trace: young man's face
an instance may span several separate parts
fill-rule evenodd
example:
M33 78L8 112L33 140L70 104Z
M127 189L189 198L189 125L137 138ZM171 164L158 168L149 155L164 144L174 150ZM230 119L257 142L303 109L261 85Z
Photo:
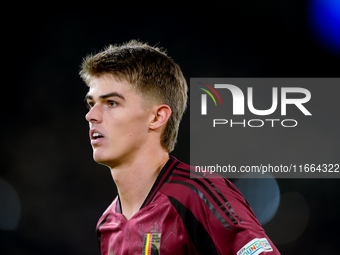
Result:
M86 116L88 122L90 127L90 138L93 149L93 156L95 161L108 166L113 167L133 159L134 155L142 151L146 143L149 130L149 124L152 119L152 111L143 104L143 97L135 92L130 84L124 80L120 82L116 80L113 76L106 74L93 79L90 84L90 88L86 98L90 109Z

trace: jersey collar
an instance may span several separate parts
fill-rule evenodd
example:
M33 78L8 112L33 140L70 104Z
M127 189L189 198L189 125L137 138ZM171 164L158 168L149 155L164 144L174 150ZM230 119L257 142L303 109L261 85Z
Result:
M173 170L180 162L174 157L170 155L170 157L166 164L163 167L159 174L150 191L148 195L144 201L140 209L150 204L154 197L157 193L158 191L167 180L168 178L171 174ZM117 203L115 209L117 213L122 213L121 206L120 207L121 204L119 196L118 197Z

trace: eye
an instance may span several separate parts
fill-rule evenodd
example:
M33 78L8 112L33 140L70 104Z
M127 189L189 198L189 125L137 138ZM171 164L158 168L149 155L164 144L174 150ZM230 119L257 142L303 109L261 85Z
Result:
M111 107L116 107L117 106L117 102L110 100L108 101L107 102L108 106Z
M94 108L92 107L96 104L95 103L91 101L87 101L86 105L88 109Z

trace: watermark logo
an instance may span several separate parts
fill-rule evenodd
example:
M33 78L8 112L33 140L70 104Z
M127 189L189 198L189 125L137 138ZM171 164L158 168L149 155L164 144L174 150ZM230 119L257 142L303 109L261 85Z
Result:
M269 77L261 78L218 77L214 78L197 77L190 79L189 93L190 147L190 165L194 166L191 176L193 178L200 176L236 178L340 178L338 157L334 151L340 151L340 145L335 138L340 127L340 120L337 118L340 104L338 99L340 94L340 78L273 78ZM243 255L255 250L258 242L251 245L244 250ZM251 240L247 240L242 246Z
M211 92L204 88L199 87L199 89L203 90L204 92L208 93L206 94L202 94L201 97L201 114L206 116L207 112L207 94L211 97L213 100L215 104L216 107L217 105L216 101L214 97L211 93ZM222 102L220 97L216 90L214 88L207 84L199 82L196 82L203 85L210 89L217 97L218 98L221 105L222 107Z
M304 88L292 87L281 87L281 115L286 115L287 104L295 105L304 115L312 115L306 108L303 104L308 102L311 98L311 94L310 91ZM233 115L244 115L245 109L244 111L245 99L244 95L241 89L234 85L230 84L216 84L213 86L217 89L227 89L231 92L233 100ZM273 86L272 91L272 104L269 109L261 110L255 108L253 102L253 88L248 86L247 91L247 105L250 112L256 115L264 116L265 115L269 115L275 112L277 108L278 104L278 88ZM201 94L201 115L207 115L207 100L206 94ZM302 94L305 96L302 98L287 98L288 93L295 93ZM222 106L221 98L214 88L207 84L201 83L211 89L215 93L219 100ZM212 94L208 90L198 87L202 90L209 94L212 99L217 106L216 101Z
M245 101L250 113L259 116L267 116L273 114L280 107L280 116L287 116L287 105L293 105L306 116L312 116L311 112L306 108L304 104L311 100L311 92L307 89L299 87L271 87L271 106L266 109L256 109L254 105L253 87L247 87L246 97L243 92L238 86L231 84L214 84L213 87L207 84L200 82L195 82L204 85L198 89L200 89L206 93L201 94L201 115L208 115L208 111L207 94L211 97L214 102L215 106L217 106L217 101L215 98L216 95L222 107L222 101L219 92L223 97L224 91L231 93L232 99L232 111L233 115L245 115ZM260 127L264 126L266 122L271 123L271 126L274 127L274 123L278 121L281 122L281 126L286 127L295 127L299 123L294 119L282 119L284 120L276 119L252 119L248 120L244 119L241 122L219 118L213 120L213 126L230 123L231 127L236 124L240 124L244 126L255 127ZM292 93L298 96L297 98L291 98Z

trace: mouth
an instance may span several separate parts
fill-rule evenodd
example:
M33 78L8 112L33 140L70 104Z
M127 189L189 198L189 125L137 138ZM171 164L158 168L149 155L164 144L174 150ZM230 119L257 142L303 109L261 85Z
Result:
M103 140L104 138L104 137L101 133L96 130L90 130L90 135L91 143L92 145L97 144Z

